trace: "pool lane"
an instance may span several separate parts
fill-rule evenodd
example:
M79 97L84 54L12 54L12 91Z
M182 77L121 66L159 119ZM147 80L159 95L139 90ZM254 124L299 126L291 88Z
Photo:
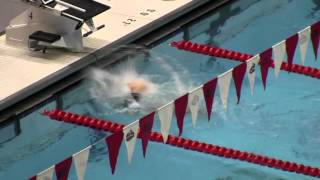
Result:
M216 102L212 121L208 124L203 111L200 115L197 127L193 130L189 114L185 120L184 137L268 155L312 165L320 164L318 149L319 149L317 111L316 107L319 89L314 85L318 82L309 78L281 72L280 77L277 81L270 74L267 92L262 92L261 81L257 79L255 95L251 96L248 92L248 84L245 80L242 98L240 105L235 105L235 93L231 86L229 101L229 110L227 114L222 111L220 100L216 94ZM151 49L149 60L145 61L141 54L128 60L134 62L139 72L146 74L153 80L164 87L168 87L175 84L169 73L159 66L159 61L168 63L179 76L185 87L179 93L168 89L168 96L162 99L167 100L177 97L184 90L191 89L237 65L237 63L176 50L168 46L169 42L180 40L184 38L201 43L208 43L218 46L254 54L259 52L314 22L320 16L315 9L319 6L313 1L295 1L256 1L246 6L240 3L230 5L193 25L187 26L179 32L159 45ZM117 179L147 178L160 179L169 178L178 179L281 179L312 179L304 176L288 173L230 160L182 151L158 144L150 143L147 158L143 161L140 142L138 141L132 165L128 165L124 145L121 149L116 175L111 177L107 161L105 144L98 145L93 150L87 170L87 178L92 179L112 178ZM56 104L52 103L39 109L21 121L24 134L10 142L11 146L3 144L0 160L2 165L0 177L18 179L31 176L68 156L105 135L100 132L48 120L38 114L45 108L53 108ZM68 111L114 120L126 124L144 115L145 111L134 113L115 111L111 108L101 105L99 101L89 98L90 83L84 83L62 96L64 109ZM308 64L318 66L312 60L312 54L308 52ZM153 130L159 130L159 123L157 119ZM171 133L176 134L177 130L174 122ZM209 24L210 29L204 30L200 26ZM74 169L71 169L71 177L75 177ZM298 53L294 62L299 62ZM14 173L20 171L22 174Z

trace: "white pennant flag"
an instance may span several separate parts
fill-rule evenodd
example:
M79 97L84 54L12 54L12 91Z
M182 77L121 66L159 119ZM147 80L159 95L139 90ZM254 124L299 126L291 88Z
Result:
M309 25L308 27L303 30L299 32L298 31L299 39L300 47L301 61L302 65L304 65L307 51L309 42L310 40L311 29Z
M282 41L277 44L271 47L273 48L274 60L275 61L274 64L275 76L278 77L279 75L281 66L283 61L285 57L286 51L286 46L285 41Z
M223 106L226 112L227 110L228 97L229 93L230 83L232 76L232 74L233 68L225 73L219 76L218 77L218 82L220 94L220 96Z
M171 102L170 103L162 107L158 110L158 113L161 125L161 132L163 137L163 141L166 142L169 134L170 126L171 128L171 122L174 108L174 104L175 103Z
M199 106L201 98L201 97L205 96L203 94L202 86L199 87L189 93L188 98L188 106L189 106L192 118L192 122L194 127L195 127L197 119L199 108Z
M259 53L258 55L256 55L251 58L247 61L247 72L249 80L251 92L252 95L254 90L255 74L257 67L258 69L258 65L260 58Z
M131 162L132 158L135 147L137 137L138 133L139 125L139 121L136 121L124 127L123 132L126 146L127 150L128 160L130 164Z
M54 166L51 166L51 167L43 171L38 174L37 173L37 178L35 179L40 180L52 180L52 178L54 170Z
M75 165L76 172L78 179L79 180L83 180L84 178L85 173L87 164L87 161L89 156L90 150L92 146L88 146L88 147L75 154L73 154L73 161Z

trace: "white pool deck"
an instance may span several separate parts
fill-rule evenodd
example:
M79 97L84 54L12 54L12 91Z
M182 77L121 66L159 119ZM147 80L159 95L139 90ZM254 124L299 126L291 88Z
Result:
M51 50L44 54L40 52L33 52L24 47L8 45L5 39L5 35L0 36L0 110L4 109L17 102L37 92L55 82L63 78L95 61L113 47L123 44L129 43L150 32L156 28L181 15L181 13L188 11L210 0L115 0L96 0L111 6L110 10L103 13L94 18L96 25L105 24L106 27L84 39L85 52L79 53L74 53L59 49Z

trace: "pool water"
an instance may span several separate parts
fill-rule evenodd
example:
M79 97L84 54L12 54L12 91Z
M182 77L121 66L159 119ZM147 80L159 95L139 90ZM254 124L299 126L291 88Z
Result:
M112 102L106 102L99 98L94 98L90 94L95 87L89 78L80 85L65 93L60 97L64 110L106 119L110 119L123 124L128 124L158 107L172 100L237 65L237 62L192 53L178 50L169 46L170 42L184 39L253 54L259 53L318 20L320 16L320 3L315 0L302 1L298 0L262 1L249 0L233 2L212 13L206 17L186 26L147 51L149 56L134 51L134 47L130 56L107 70L120 71L130 63L139 74L148 77L150 81L157 85L159 90L154 96L151 103L138 110L112 106ZM224 112L219 96L219 90L216 91L212 120L208 123L206 117L206 112L203 105L198 118L197 126L193 129L190 114L185 117L184 132L182 136L191 139L274 157L281 159L319 167L320 163L320 114L317 107L320 103L320 91L319 80L292 73L281 72L279 78L275 79L273 69L269 70L267 90L263 91L260 75L256 76L255 91L253 97L250 93L247 77L245 77L240 105L236 105L235 89L232 82L230 88L228 112ZM115 175L111 175L105 142L100 140L91 150L85 179L197 179L220 180L245 179L313 179L309 177L237 161L176 148L158 143L149 143L147 157L143 159L140 140L138 139L131 166L127 163L126 146L122 143ZM49 120L38 113L45 109L56 108L57 104L54 100L21 119L21 134L12 140L0 145L0 179L25 179L32 176L89 145L105 137L107 133L77 126ZM319 62L314 60L310 43L306 60L306 65L320 68ZM177 136L178 132L174 119L172 123L171 133ZM300 53L298 48L295 55L294 63L300 64ZM160 124L157 115L153 131L159 131ZM70 174L70 179L77 179L73 165Z

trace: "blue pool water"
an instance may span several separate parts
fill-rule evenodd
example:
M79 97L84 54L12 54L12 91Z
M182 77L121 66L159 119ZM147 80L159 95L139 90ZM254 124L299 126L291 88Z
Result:
M152 105L139 110L133 110L115 106L98 98L93 98L90 94L94 87L92 81L88 79L80 85L62 95L64 110L106 119L110 119L123 124L128 124L151 111L160 104L164 104L237 65L237 62L176 50L167 44L171 42L184 39L253 54L258 53L318 20L320 16L320 3L315 0L248 1L237 1L220 9L209 16L185 27L148 51L150 55L147 61L143 54L135 53L111 68L121 70L128 64L133 64L137 72L146 76L158 86L159 92L150 100ZM320 103L320 91L319 80L291 73L281 72L280 77L276 80L270 68L266 92L262 90L261 78L256 79L255 94L250 96L247 76L244 82L240 104L236 106L236 98L233 83L230 90L228 112L224 113L217 89L212 119L208 124L203 105L196 128L192 127L190 114L186 115L183 137L237 149L275 157L282 159L319 167L320 163L320 114L317 107ZM98 143L92 148L87 168L86 179L198 179L218 180L245 179L312 179L312 178L237 161L184 150L157 143L150 143L148 147L147 158L143 159L141 149L141 144L138 139L132 164L128 165L125 147L123 143L119 155L116 173L112 176L109 167L107 155L107 149L104 141ZM104 137L108 133L49 120L38 113L45 109L56 108L56 102L50 102L21 119L21 134L12 140L0 145L0 179L25 179L43 170ZM315 63L310 44L306 64L320 69L319 61ZM297 48L294 62L300 64L300 54ZM175 120L173 119L171 133L177 135ZM159 131L159 122L157 116L153 130ZM70 179L76 179L75 170L72 165Z

